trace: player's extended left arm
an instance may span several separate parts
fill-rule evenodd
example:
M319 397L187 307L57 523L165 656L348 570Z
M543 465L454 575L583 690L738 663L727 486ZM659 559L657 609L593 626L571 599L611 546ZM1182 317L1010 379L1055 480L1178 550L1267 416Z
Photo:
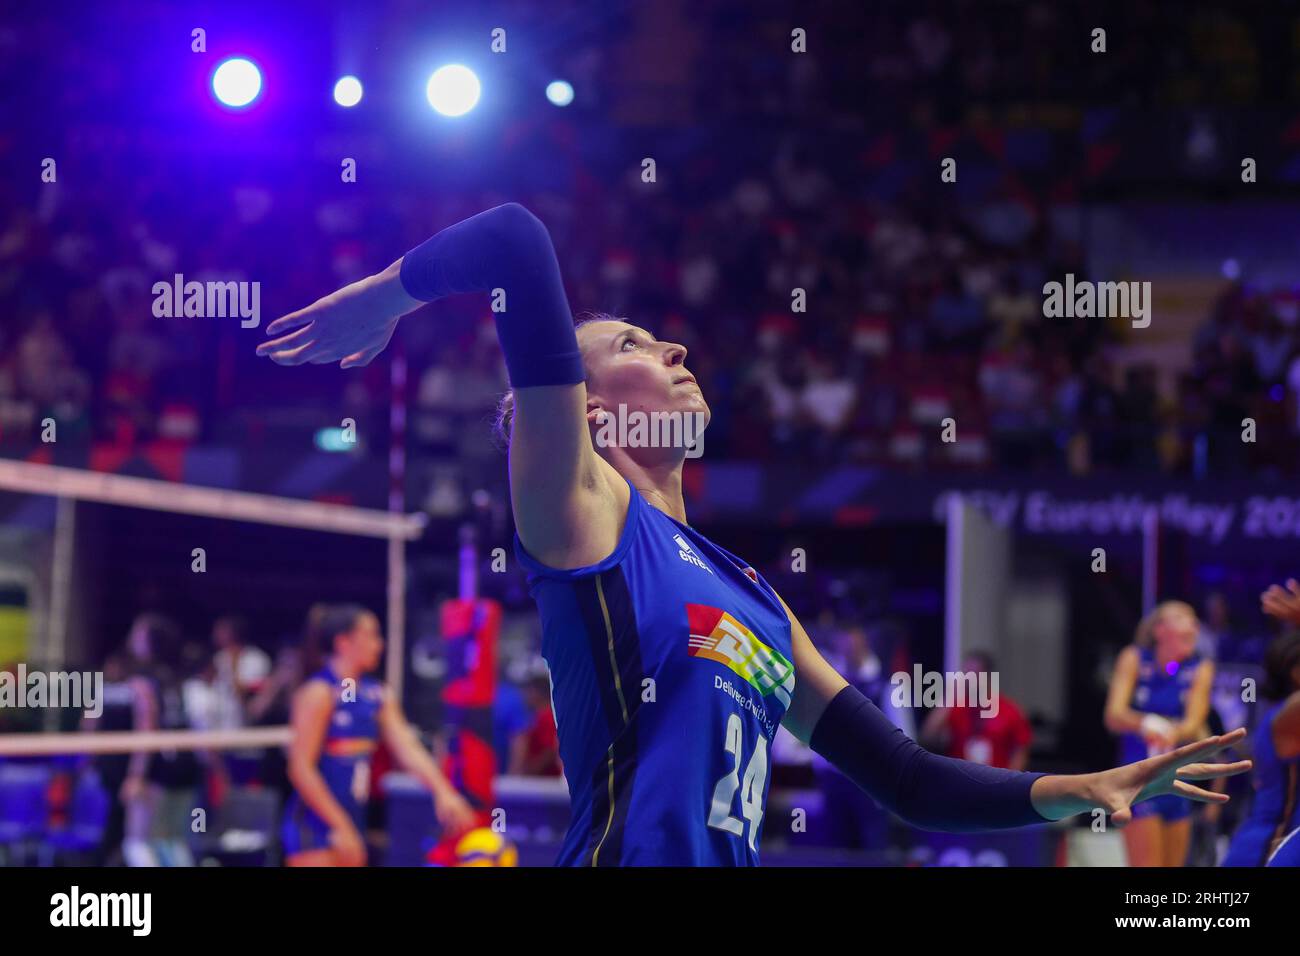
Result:
M816 723L809 741L811 748L832 763L884 807L918 828L959 832L1021 827L1057 820L1098 806L1088 779L1097 775L1059 775L1003 769L929 753L895 726L858 689L846 684L829 702Z
M1100 774L1062 775L1012 771L932 754L913 741L824 660L787 606L791 619L797 680L795 694L783 723L795 735L844 773L881 805L915 827L948 831L976 831L1042 824L1097 807L1096 788Z

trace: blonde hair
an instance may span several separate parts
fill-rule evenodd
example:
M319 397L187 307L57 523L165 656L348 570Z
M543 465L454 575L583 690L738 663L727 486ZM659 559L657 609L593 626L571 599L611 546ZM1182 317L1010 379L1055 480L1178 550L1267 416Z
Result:
M492 429L492 437L499 450L504 451L508 450L515 409L515 397L513 389L509 389L499 399L493 416ZM609 313L585 311L576 315L574 327L575 331L594 322L609 321L628 321L627 319L615 316Z
M1172 611L1185 611L1195 620L1200 621L1194 608L1186 602L1178 600L1168 600L1160 603L1143 617L1135 629L1134 642L1138 647L1146 649L1154 647L1155 641L1155 626L1164 615Z

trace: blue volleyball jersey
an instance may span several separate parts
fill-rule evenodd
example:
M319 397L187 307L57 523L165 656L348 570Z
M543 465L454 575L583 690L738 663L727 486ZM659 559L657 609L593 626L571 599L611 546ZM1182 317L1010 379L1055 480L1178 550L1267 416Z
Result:
M1202 659L1197 653L1181 661L1173 662L1166 669L1159 667L1153 648L1139 648L1139 661L1138 676L1129 706L1135 711L1160 715L1176 723L1184 718L1187 695ZM1139 733L1128 733L1121 736L1121 760L1126 763L1142 760L1152 755L1144 738Z
M383 684L373 677L363 676L353 685L345 685L327 665L307 680L325 681L331 687L334 705L318 761L318 769L332 794L360 830L363 826L364 809L370 788L370 760L376 749L379 735L378 715L383 699ZM287 853L324 846L329 827L294 793L285 811L284 836Z
M1222 866L1263 866L1288 833L1300 826L1300 757L1283 760L1278 756L1272 737L1272 723L1282 704L1275 704L1264 713L1253 733L1253 800L1249 814L1235 833Z
M569 571L547 567L527 552L516 534L513 542L543 623L542 654L549 667L560 751L571 799L571 821L557 865L757 865L770 778L770 746L795 687L790 621L774 591L754 569L689 526L649 505L632 484L626 521L615 550L601 562Z

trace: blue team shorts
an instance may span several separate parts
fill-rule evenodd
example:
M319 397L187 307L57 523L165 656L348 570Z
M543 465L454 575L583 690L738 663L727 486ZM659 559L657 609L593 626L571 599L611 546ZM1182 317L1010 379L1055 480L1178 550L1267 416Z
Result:
M282 851L285 857L305 851L324 849L330 846L328 825L294 794L287 804L281 828ZM364 830L362 808L344 800L339 800L351 817L359 832Z
M1165 794L1142 802L1133 807L1133 816L1135 820L1157 815L1166 823L1176 822L1189 818L1191 814L1192 801L1180 796L1171 794Z

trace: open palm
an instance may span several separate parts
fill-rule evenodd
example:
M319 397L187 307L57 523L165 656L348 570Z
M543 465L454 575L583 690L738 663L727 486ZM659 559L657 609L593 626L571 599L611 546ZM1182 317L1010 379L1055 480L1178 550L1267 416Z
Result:
M1116 825L1123 826L1132 820L1132 804L1161 795L1174 794L1199 802L1219 804L1228 802L1228 795L1207 790L1192 783L1249 772L1253 763L1248 759L1228 764L1206 763L1207 759L1227 749L1245 737L1246 729L1240 728L1229 733L1210 737L1187 744L1172 751L1117 768L1100 775L1101 780L1095 792L1096 802L1109 814Z
M422 304L406 295L394 283L383 281L380 276L371 276L353 283L269 324L265 330L268 335L287 333L259 345L256 351L259 356L267 356L280 365L323 364L339 361L343 368L365 366L387 346L402 314Z

